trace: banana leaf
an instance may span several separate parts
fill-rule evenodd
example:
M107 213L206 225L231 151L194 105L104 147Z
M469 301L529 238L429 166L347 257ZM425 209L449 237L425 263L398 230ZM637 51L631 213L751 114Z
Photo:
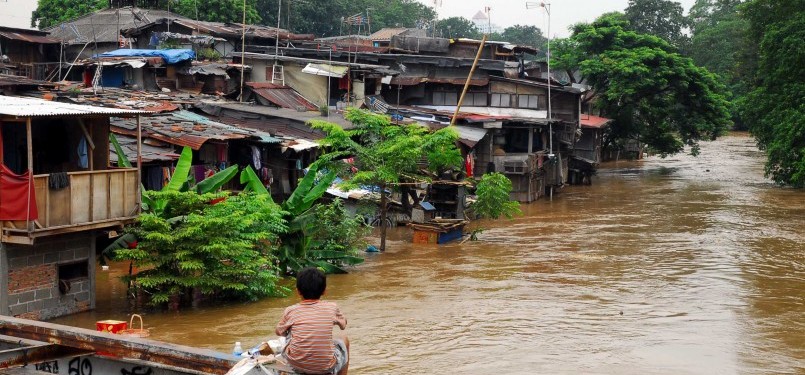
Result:
M284 209L293 215L298 215L310 209L313 205L326 191L330 187L337 176L336 170L329 172L316 184L316 179L319 167L319 163L314 163L309 168L308 172L299 182L299 184L292 194L283 204Z
M266 188L251 166L247 166L240 174L240 183L246 185L244 191L248 192L251 191L260 194L270 195L269 191Z
M199 194L211 193L216 191L237 175L238 171L238 167L236 164L225 169L202 181L195 186L196 190Z
M117 238L117 239L101 251L101 252L98 256L99 263L102 265L106 265L108 261L113 260L118 249L123 249L128 248L129 244L136 241L137 239L135 235L130 233L126 233Z
M114 134L110 132L109 137L110 141L113 146L118 157L118 166L121 167L131 168L132 164L131 163L126 156Z
M176 168L172 177L168 184L162 189L166 191L180 191L183 185L187 182L192 163L192 148L185 146L182 151L180 158L178 160Z

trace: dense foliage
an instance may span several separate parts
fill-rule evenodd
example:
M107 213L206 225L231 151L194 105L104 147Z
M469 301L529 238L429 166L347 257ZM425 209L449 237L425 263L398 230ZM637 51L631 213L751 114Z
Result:
M337 170L324 170L319 173L320 166L324 165L326 161L319 161L312 164L290 197L282 205L289 228L280 238L280 246L277 252L280 269L284 272L295 272L305 267L313 266L318 267L329 273L345 273L344 266L362 263L364 259L357 256L364 244L364 237L367 233L361 222L347 213L340 201L325 205L317 203L336 178Z
M504 216L510 219L514 216L521 213L518 202L510 200L510 195L512 188L512 182L504 175L500 173L494 172L483 175L477 185L476 190L477 201L472 207L472 211L480 217L486 218L497 219Z
M717 77L705 69L696 66L691 59L680 55L674 47L658 37L635 32L628 29L629 24L620 14L608 14L589 24L575 25L572 37L556 51L554 65L561 69L578 69L593 88L598 104L605 116L615 119L610 128L610 141L615 143L620 140L635 139L644 143L658 153L665 155L681 152L685 146L690 146L693 154L698 153L698 141L712 139L723 133L731 123L725 88Z
M322 156L320 160L333 161L348 157L354 157L356 170L341 187L348 188L366 185L379 187L381 194L381 223L386 221L386 213L387 189L396 189L403 181L421 181L427 179L421 175L419 163L424 157L433 165L443 169L460 167L462 159L459 151L455 145L459 135L449 127L433 132L417 125L398 126L391 123L389 117L353 108L346 111L346 118L356 126L352 129L346 130L336 124L320 121L313 121L312 126L325 132L327 136L319 142L330 151ZM381 250L385 250L385 226L381 227Z
M751 84L754 88L740 103L743 118L749 125L760 147L766 151L767 157L766 171L776 182L805 188L805 94L805 50L803 42L805 38L805 0L754 0L746 3L742 8L742 15L749 21L748 40L759 53L759 63L751 78Z
M104 8L107 4L107 0L38 0L38 7L33 11L31 21L31 27L38 27L43 29L58 25L62 22L82 16L96 10Z
M438 35L445 38L464 38L479 39L483 36L481 33L472 21L463 17L450 17L445 19L439 20L436 27Z
M227 197L225 193L205 194L172 191L152 192L145 193L153 200L167 200L170 210L162 213L144 212L130 231L139 239L135 247L116 250L116 259L132 261L139 272L128 277L138 291L150 295L150 302L155 305L166 303L176 298L192 298L194 293L212 296L253 300L261 297L283 295L287 290L277 284L279 278L272 249L280 233L287 230L281 208L264 195L243 194ZM209 203L224 196L224 201L213 205Z
M629 22L629 29L641 34L650 34L661 38L678 48L684 48L687 43L687 38L683 31L687 26L688 20L684 15L683 8L679 2L671 0L630 0L625 11L625 17Z

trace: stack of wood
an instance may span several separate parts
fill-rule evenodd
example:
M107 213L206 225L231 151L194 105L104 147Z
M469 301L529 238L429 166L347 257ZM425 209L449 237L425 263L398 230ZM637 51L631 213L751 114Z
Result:
M425 223L410 223L407 225L416 230L443 233L449 232L455 229L460 228L467 224L469 222L467 220L457 219L447 219L437 218L432 220Z

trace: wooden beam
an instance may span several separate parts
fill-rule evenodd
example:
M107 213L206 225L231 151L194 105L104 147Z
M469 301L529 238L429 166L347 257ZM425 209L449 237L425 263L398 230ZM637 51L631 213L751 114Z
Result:
M137 175L136 182L137 186L136 203L137 213L141 212L142 204L142 181L141 177L142 173L142 129L139 115L136 116L137 136ZM125 175L124 175L123 185L125 190L126 179L125 181ZM124 210L125 208L125 202L124 204Z
M62 346L96 352L101 351L126 360L142 361L210 374L224 374L238 362L231 355L204 349L200 349L145 339L128 337L86 329L24 319L2 316L0 320L0 334L11 336L17 338L47 342L56 342Z
M31 202L31 191L33 190L34 172L33 165L32 132L32 120L29 116L26 120L27 150L27 160L29 176L29 180L27 196L26 226L26 230L30 230Z
M93 151L96 147L91 136L91 135L86 127L83 119L80 118L78 119L79 125L90 147Z

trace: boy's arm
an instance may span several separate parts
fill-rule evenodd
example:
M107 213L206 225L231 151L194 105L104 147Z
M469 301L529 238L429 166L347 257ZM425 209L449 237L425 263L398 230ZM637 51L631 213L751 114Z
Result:
M335 312L334 325L338 325L341 330L345 330L347 323L347 321L345 317L337 306L336 305Z
M279 336L285 336L292 326L289 317L288 310L286 309L277 325L275 329L275 333Z

